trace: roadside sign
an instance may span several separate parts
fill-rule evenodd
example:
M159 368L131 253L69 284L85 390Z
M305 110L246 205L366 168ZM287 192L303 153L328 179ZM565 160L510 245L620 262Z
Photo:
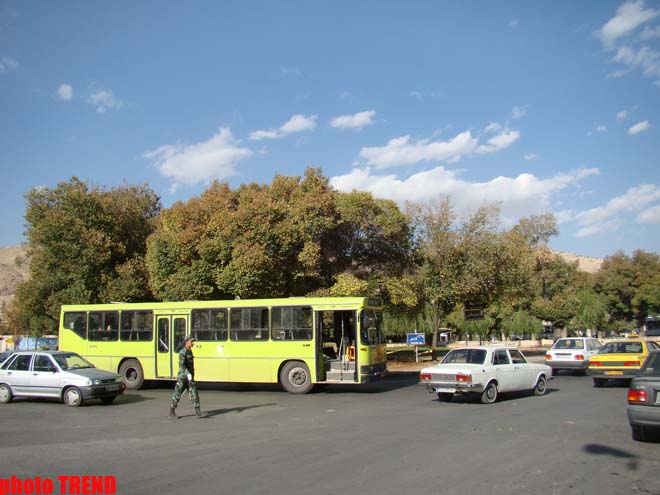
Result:
M484 319L484 312L483 308L479 308L477 309L465 309L464 312L464 317L465 321L482 320Z
M410 345L425 345L425 334L423 333L408 333L407 336L407 344Z

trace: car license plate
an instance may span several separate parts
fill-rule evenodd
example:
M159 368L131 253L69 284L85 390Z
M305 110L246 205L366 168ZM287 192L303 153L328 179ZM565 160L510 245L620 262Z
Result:
M437 393L455 393L455 388L439 387L437 387L436 390Z
M114 384L112 385L107 385L106 387L106 391L112 391L119 390L119 384Z
M623 375L623 372L621 371L606 371L605 374L608 375Z

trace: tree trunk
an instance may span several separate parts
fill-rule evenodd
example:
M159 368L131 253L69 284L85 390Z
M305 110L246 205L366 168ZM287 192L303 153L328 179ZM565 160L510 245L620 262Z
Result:
M431 305L432 305L433 326L432 339L432 349L431 358L434 362L437 358L437 352L438 330L438 309L436 303L432 301Z

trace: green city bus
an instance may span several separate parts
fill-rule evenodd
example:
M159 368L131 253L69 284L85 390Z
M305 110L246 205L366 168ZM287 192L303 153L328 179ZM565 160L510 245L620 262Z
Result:
M307 393L316 384L359 384L382 377L386 371L386 356L382 325L382 301L377 298L353 297L299 297L272 299L62 305L59 332L59 349L78 353L100 368L117 371L129 389L139 389L145 380L175 379L178 371L178 352L189 334L197 339L194 347L196 378L199 382L278 383L290 393Z

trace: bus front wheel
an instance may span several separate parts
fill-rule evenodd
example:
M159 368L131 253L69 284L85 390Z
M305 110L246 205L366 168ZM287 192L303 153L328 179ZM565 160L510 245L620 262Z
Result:
M292 361L285 364L280 371L280 382L282 386L287 392L295 394L304 394L308 392L312 389L313 385L309 370L309 369L305 363L298 361Z
M144 381L144 376L142 368L139 362L134 359L128 359L122 363L119 369L119 373L127 389L134 390L140 389Z

